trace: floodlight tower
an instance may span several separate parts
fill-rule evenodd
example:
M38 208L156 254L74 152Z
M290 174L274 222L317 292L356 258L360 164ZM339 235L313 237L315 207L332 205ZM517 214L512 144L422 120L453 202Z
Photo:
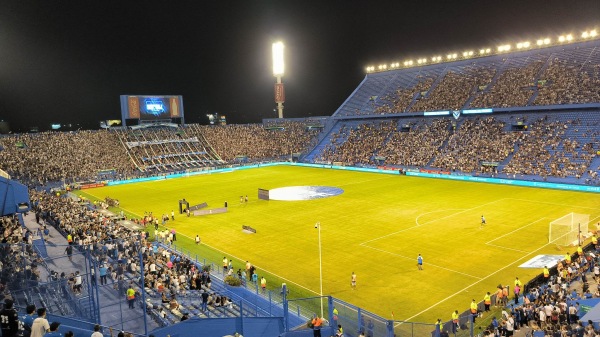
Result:
M285 96L284 87L281 79L284 73L284 46L282 42L276 42L272 44L273 62L273 74L276 78L276 83L274 89L275 102L277 103L278 117L283 119L283 104L285 100Z

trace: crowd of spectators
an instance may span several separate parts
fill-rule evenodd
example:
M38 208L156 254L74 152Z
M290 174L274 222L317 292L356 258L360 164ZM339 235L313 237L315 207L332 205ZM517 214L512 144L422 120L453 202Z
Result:
M480 172L485 166L481 162L499 163L512 153L518 134L511 132L505 132L505 123L499 121L492 117L476 118L464 120L456 132L452 134L448 140L447 144L441 151L440 155L436 156L431 166L442 169L470 173Z
M534 105L541 105L581 103L595 103L600 101L600 53L595 49L587 59L575 58L571 58L565 55L560 57L556 57L551 60L549 65L540 78L541 83Z
M543 61L535 61L522 67L512 67L504 70L488 90L484 90L475 97L469 106L473 107L511 107L526 106L533 93L533 84L536 76L544 63Z
M305 153L311 145L315 145L318 129L308 129L306 124L301 122L278 123L277 126L266 127L261 124L230 125L220 126L196 126L194 135L205 138L220 158L226 162L235 162L236 158L244 157L249 162L288 159L295 153Z
M438 154L445 140L449 137L452 130L451 120L447 119L437 119L430 121L423 119L412 124L406 125L408 128L400 132L396 132L392 133L388 140L378 154L378 156L385 157L385 165L396 165L408 167L424 167Z
M393 131L397 129L397 121L384 121L386 122L366 123L359 124L356 128L348 127L342 127L338 133L332 135L330 142L321 154L318 161L325 162L340 162L346 165L374 164L374 156L383 145L385 140Z
M470 96L478 90L480 86L484 86L490 82L496 71L493 67L468 66L463 68L461 72L451 71L447 72L441 81L437 84L428 97L422 97L411 107L411 111L459 110L462 109Z
M434 77L430 76L417 75L416 78L417 83L411 87L404 88L402 87L397 88L393 93L386 94L381 97L378 97L379 104L375 107L374 112L376 114L390 114L407 112L410 105L415 97L415 96L419 96L429 91L435 79Z
M121 138L135 166L144 171L159 172L178 170L199 167L216 165L220 163L208 149L207 144L197 137L191 137L186 132L186 128L176 128L160 126L161 127L150 127L141 129L117 131L116 135Z
M10 174L12 178L17 179L31 186L41 186L53 181L88 181L96 178L98 170L107 169L114 169L117 173L124 174L132 173L133 166L118 138L108 131L78 131L76 132L46 132L35 134L19 134L0 138L0 168Z
M87 251L95 258L98 274L80 275L79 271L70 276L60 274L59 279L73 279L69 287L76 295L81 292L82 276L90 282L103 286L112 285L118 296L125 296L129 288L134 289L136 302L140 304L140 295L143 273L143 285L146 290L147 298L146 307L151 315L164 318L169 314L180 319L189 314L184 306L177 301L179 297L194 295L203 302L203 312L212 307L232 307L233 303L229 298L211 290L211 268L200 269L195 263L185 256L164 248L155 241L149 240L151 228L158 228L157 217L150 213L139 219L129 219L144 229L140 231L120 224L116 218L110 218L87 203L73 198L63 197L49 193L32 191L32 199L37 200L35 210L39 215L41 221L52 225L64 235L71 246ZM161 241L168 245L172 242L165 239ZM169 231L169 236L173 239L174 234Z
M396 84L396 77L390 77L390 88L376 96L369 96L370 104L364 101L365 109L357 109L353 114L360 115L373 114L377 115L395 113L462 109L467 103L470 108L507 107L519 107L531 105L555 105L577 103L596 103L600 101L600 52L595 48L584 48L577 50L570 50L552 54L537 54L526 57L517 55L504 58L501 62L475 61L469 66L457 66L439 76L435 73L407 72L403 73L402 84Z
M600 280L597 276L600 272L599 261L597 257L597 249L592 246L592 251L585 253L581 251L573 255L566 254L563 260L558 261L555 275L550 276L550 271L546 268L541 275L541 279L531 284L523 291L523 284L517 277L513 284L505 285L499 284L492 297L497 307L501 308L501 315L493 318L482 336L487 337L505 336L525 328L534 332L542 332L544 336L575 337L593 337L600 336L600 332L591 321L585 322L581 321L583 314L580 304L581 300L600 297ZM479 310L474 314L478 316L485 315L491 306L486 304L486 310ZM509 293L509 288L514 290Z

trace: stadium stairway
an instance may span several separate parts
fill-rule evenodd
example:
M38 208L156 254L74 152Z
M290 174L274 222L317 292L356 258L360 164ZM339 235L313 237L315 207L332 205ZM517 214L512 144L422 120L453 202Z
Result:
M302 161L313 163L315 159L318 155L322 153L326 146L331 143L331 136L339 131L343 127L343 122L338 121L336 124L331 127L329 131L320 141L309 153Z

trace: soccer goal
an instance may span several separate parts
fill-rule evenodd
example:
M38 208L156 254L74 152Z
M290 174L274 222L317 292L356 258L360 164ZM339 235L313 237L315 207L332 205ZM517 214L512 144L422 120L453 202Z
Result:
M578 245L579 241L579 232L586 236L588 232L589 214L570 213L549 223L549 243L554 243L563 246Z

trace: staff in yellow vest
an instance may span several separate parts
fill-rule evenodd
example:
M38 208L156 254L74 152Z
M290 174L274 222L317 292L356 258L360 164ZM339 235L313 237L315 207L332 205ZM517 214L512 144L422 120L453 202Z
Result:
M571 256L568 251L565 255L565 262L567 265L571 264Z
M458 310L455 310L452 314L452 331L455 335L459 327L459 314Z
M522 283L519 279L517 276L514 282L514 285L517 286L522 287Z
M475 299L472 299L472 301L470 305L470 312L472 316L472 321L474 324L478 313L478 307L476 302Z
M491 299L491 297L490 292L487 292L484 297L484 301L485 311L490 311Z
M595 232L592 237L592 244L595 246L599 245L598 244L598 238Z
M436 324L436 327L438 327L440 332L444 331L443 330L443 327L444 325L441 320L441 319L438 318L435 324Z
M545 279L548 279L550 275L549 268L548 270L547 266L544 266L543 273Z
M583 256L583 251L581 246L580 244L577 248L577 252L578 256L579 257Z
M266 278L263 276L261 279L260 284L261 282L261 287L263 292L265 292L267 283Z
M127 290L126 293L127 299L129 306L130 309L134 309L135 293L135 291L131 285Z

